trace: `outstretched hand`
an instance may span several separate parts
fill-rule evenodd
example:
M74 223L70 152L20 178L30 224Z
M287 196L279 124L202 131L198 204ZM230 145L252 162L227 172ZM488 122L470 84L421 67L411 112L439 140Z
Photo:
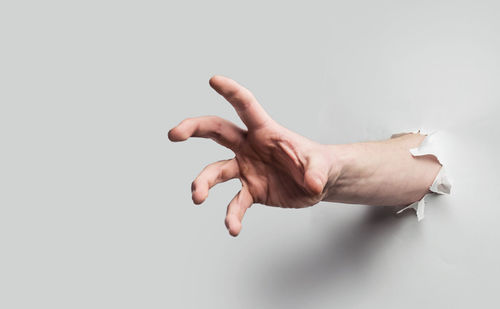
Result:
M242 188L228 204L225 223L231 235L236 236L240 233L242 220L246 211L253 203L290 208L299 208L314 205L323 199L325 186L335 167L324 146L288 130L277 123L267 114L249 90L230 79L222 76L215 76L210 79L210 86L232 104L232 105L248 129L243 129L229 121L216 116L206 116L186 119L168 132L169 139L174 142L183 141L191 137L209 138L230 149L236 154L234 158L213 163L204 168L192 183L192 198L195 204L201 204L207 198L209 189L219 183L238 178L241 182Z

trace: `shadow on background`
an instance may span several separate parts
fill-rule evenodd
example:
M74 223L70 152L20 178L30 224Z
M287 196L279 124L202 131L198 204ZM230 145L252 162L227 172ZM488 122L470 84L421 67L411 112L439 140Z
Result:
M395 209L391 207L366 207L365 212L357 222L348 222L344 225L324 228L323 237L312 244L307 238L298 240L294 245L293 253L288 248L260 263L255 278L255 291L262 302L277 307L288 307L303 306L317 298L326 295L333 297L346 293L353 294L352 287L362 285L367 280L378 280L370 278L377 260L394 239L397 232L406 223L417 222L413 211L406 211L399 215L395 215Z

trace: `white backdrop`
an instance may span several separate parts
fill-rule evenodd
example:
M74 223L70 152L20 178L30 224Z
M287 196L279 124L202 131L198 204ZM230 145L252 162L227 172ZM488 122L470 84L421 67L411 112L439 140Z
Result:
M0 308L294 308L494 308L500 305L497 294L500 258L498 157L500 134L497 123L500 118L500 3L496 1L308 1L304 3L259 1L1 1L0 12ZM429 198L425 219L419 223L411 211L396 217L392 208L325 203L303 210L277 209L255 205L248 211L240 237L230 238L223 223L227 204L239 187L237 180L215 187L203 206L192 206L189 184L203 167L210 162L231 157L231 152L211 142L198 139L181 144L169 143L166 132L184 118L213 113L241 124L231 107L208 87L208 78L215 73L232 77L253 91L266 110L282 125L322 143L340 143L387 138L393 133L420 128L445 130L449 137L443 145L451 157L448 170L453 182L452 195Z

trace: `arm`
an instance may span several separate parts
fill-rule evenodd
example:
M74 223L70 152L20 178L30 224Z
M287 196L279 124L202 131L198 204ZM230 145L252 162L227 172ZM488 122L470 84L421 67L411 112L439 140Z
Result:
M400 206L407 205L419 200L427 193L441 166L434 156L413 157L410 153L409 149L418 147L426 136L412 133L383 141L359 143L342 145L330 145L326 148L336 160L338 168L329 173L328 181L326 185L324 201L362 204L371 205Z
M228 205L225 223L231 235L235 236L239 234L243 217L247 209L254 203L258 203L271 206L299 208L314 205L321 201L326 201L372 205L401 206L410 204L425 196L440 168L439 162L432 156L414 157L409 153L409 149L416 147L421 143L425 136L418 134L407 134L384 141L337 145L322 145L297 134L276 123L262 108L250 91L230 79L220 76L215 76L210 79L210 86L231 103L248 129L243 129L224 119L214 116L209 116L186 119L169 131L169 139L174 142L183 141L191 137L211 138L218 143L232 150L235 154L234 158L213 163L204 168L192 184L192 198L195 204L201 204L207 197L210 188L219 183L235 178L241 180L242 188Z

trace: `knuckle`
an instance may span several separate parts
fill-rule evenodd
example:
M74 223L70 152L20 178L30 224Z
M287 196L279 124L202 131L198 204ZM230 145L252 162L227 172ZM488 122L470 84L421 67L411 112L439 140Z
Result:
M252 103L252 95L249 91L245 89L246 90L240 90L237 98L240 105L242 109L246 109L250 107Z
M237 90L230 91L232 92L227 96L231 99L230 100L236 103L237 103L238 107L242 109L245 109L249 107L250 103L251 103L249 99L251 95L248 90L244 89L237 89Z
M240 91L239 87L238 89L231 89L226 92L226 96L229 98L234 98Z
M216 179L218 181L223 181L225 178L224 177L226 174L223 169L220 169L217 174Z
M213 125L212 129L210 133L212 138L219 140L221 139L224 133L225 125L223 119L219 117L215 117L213 120Z
M227 162L225 162L221 169L220 168L217 174L217 179L220 181L222 181L230 178L231 173L230 172L227 168Z
M216 138L219 139L221 138L224 132L224 127L223 123L219 121L219 122L216 123L214 128L214 132L213 132Z

